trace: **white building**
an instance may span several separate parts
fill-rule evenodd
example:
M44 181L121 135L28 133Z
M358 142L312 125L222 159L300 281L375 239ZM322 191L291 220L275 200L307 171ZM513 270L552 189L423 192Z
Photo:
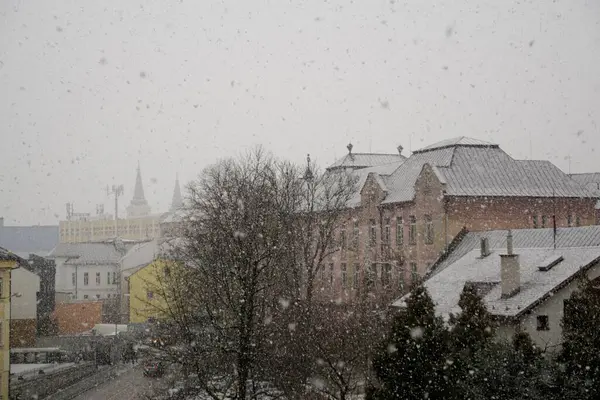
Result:
M119 284L120 260L135 243L127 242L118 239L101 242L75 243L61 243L50 253L49 257L54 259L56 264L56 292L58 296L67 293L72 300L91 300L111 298L117 296Z
M510 239L506 231L471 232L466 235L453 251L437 262L425 284L435 304L437 314L446 317L451 313L459 313L458 300L465 285L474 285L479 292L488 310L498 322L497 336L509 339L519 330L528 333L537 345L544 349L554 349L561 345L563 308L564 303L578 287L578 277L584 274L593 281L600 278L600 226L571 228L558 228L555 235L553 229L531 229L513 230ZM408 295L396 301L393 306L404 307Z

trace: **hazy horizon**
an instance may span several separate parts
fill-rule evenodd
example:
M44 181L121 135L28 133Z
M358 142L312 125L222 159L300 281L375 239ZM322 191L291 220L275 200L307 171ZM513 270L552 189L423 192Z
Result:
M494 142L516 159L546 159L567 172L598 172L600 81L600 3L591 1L480 2L415 0L405 1L292 1L287 3L251 0L244 2L204 2L155 0L138 4L120 2L8 0L0 4L0 133L4 141L0 158L0 214L8 225L55 224L65 217L65 203L74 202L76 212L95 212L96 204L105 204L105 211L112 213L112 199L105 194L106 185L123 184L126 188L119 207L121 216L131 199L138 160L141 166L146 197L154 213L168 210L177 172L183 185L220 158L235 155L260 143L279 157L303 164L307 153L323 167L347 153L346 146L351 140L355 152L395 152L400 143L405 153L451 137L464 136Z

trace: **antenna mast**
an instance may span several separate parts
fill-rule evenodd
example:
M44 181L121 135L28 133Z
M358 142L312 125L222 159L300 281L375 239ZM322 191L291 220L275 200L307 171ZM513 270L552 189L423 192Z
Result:
M110 189L107 184L106 192L107 190L107 195L114 195L115 203L115 237L119 236L118 235L118 199L124 192L124 186L122 185L114 185Z

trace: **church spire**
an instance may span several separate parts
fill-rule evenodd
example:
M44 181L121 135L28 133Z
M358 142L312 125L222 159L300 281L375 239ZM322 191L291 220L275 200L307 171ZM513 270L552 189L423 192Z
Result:
M145 198L143 186L142 182L141 171L140 165L138 160L137 171L134 192L134 194L129 206L127 207L127 211L128 217L146 216L150 214L150 208Z
M141 172L139 161L138 160L137 172L135 186L133 199L132 203L135 201L140 202L138 201L146 202L142 183Z
M172 212L182 207L183 204L178 176L178 174L177 173L176 177L171 206L171 210Z

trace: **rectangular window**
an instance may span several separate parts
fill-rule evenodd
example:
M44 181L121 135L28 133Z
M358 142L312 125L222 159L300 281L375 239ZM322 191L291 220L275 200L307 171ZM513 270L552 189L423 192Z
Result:
M376 231L376 221L373 219L371 219L370 222L370 230L369 239L370 246L375 246L377 238Z
M107 272L107 281L106 279L107 285L111 283L111 272Z
M575 223L576 227L582 226L581 225L580 217L578 216L576 216L575 221L576 221Z
M367 266L366 273L366 285L368 289L373 288L375 282L376 274L374 271L374 264L370 262Z
M353 241L352 245L353 249L358 250L359 246L359 234L360 232L359 227L359 223L358 221L354 221L353 226Z
M342 288L344 288L344 290L347 286L347 267L346 263L342 263L341 266L341 274Z
M3 296L4 289L3 286L3 280L4 279L0 278L0 298L4 297Z
M90 299L89 298L89 296L87 295L85 295L83 296L84 300Z
M390 218L385 218L384 224L384 228L383 241L386 245L390 245L391 235Z
M542 228L546 228L547 226L547 216L543 215L542 218Z
M397 217L396 220L396 245L399 247L403 245L404 233L403 218L401 217Z
M0 320L0 346L3 346L4 345L3 338L3 321Z
M391 264L387 263L383 263L385 264L382 264L381 273L381 282L383 287L387 287L390 283L391 279Z
M360 280L360 264L356 263L354 265L354 272L353 285L354 289L358 289L359 288Z
M411 273L411 279L413 284L417 282L418 276L417 264L416 262L412 262L410 263Z
M334 265L335 264L331 263L329 265L329 286L332 287L334 282Z
M101 281L100 272L97 272L96 275L96 285L100 285L101 283Z
M170 275L170 268L167 266L165 266L163 270L165 278L168 278Z
M76 286L76 273L73 272L71 275L72 279L72 286Z
M416 245L417 239L417 232L416 217L414 216L410 216L409 219L410 223L409 230L409 244L412 245Z
M113 282L111 283L116 284L117 284L117 273L115 272L111 273L113 274Z
M538 216L536 215L535 214L532 218L533 222L533 228L535 229L539 228L538 220Z
M100 294L96 294L96 298L99 299L100 299L101 295Z
M147 298L148 300L152 300L153 298L153 292L151 291L147 291Z
M84 274L84 284L86 287L89 283L89 274L90 273L86 272Z
M340 246L342 250L345 250L347 246L346 229L346 225L344 224L341 229L340 234Z
M570 213L567 217L567 225L568 227L572 227L573 225L573 217Z
M425 244L433 244L434 242L434 230L432 218L430 215L425 215Z
M550 330L549 325L549 319L548 315L538 315L537 318L537 330L540 331L546 331Z

